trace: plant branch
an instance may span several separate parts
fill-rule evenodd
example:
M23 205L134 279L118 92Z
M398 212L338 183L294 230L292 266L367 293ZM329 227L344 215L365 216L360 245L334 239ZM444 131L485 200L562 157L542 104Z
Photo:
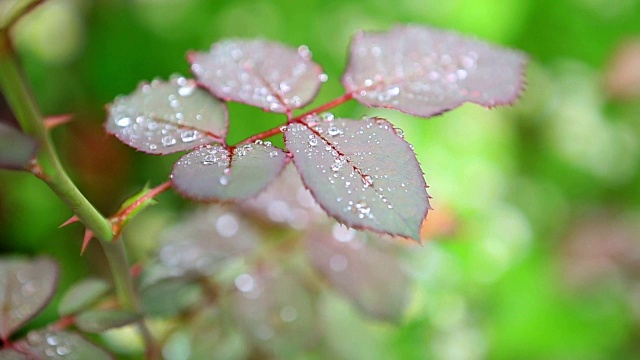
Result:
M241 141L235 145L233 146L235 147L246 144L255 142L257 140L261 140L277 134L281 132L280 128L284 125L278 125L278 126L260 133L247 138L247 139Z
M307 117L313 115L320 113L338 106L352 99L354 94L353 92L349 92L344 94L341 96L333 100L318 107L307 112L292 119L292 121L298 122Z

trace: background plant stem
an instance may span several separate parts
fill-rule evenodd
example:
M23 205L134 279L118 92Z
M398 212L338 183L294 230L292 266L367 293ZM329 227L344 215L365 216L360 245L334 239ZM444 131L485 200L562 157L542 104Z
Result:
M0 30L0 88L25 133L35 138L40 143L40 150L37 159L42 171L41 177L58 196L78 217L83 224L98 238L108 262L115 286L118 299L123 309L140 312L140 304L130 275L128 262L123 242L115 241L111 223L108 219L101 215L98 211L84 196L69 177L60 162L48 132L44 125L43 118L20 68L7 30ZM149 358L159 358L157 350L150 332L142 320L139 327L145 341L147 352Z

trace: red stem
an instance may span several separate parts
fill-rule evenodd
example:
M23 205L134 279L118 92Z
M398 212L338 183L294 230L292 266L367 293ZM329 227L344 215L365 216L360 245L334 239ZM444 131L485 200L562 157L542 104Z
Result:
M255 142L257 140L261 140L268 137L275 135L281 132L280 127L283 125L278 125L278 126L260 133L252 136L246 139L241 141L234 146L232 147L236 147L240 145L251 143Z
M121 227L124 220L134 211L148 200L155 197L161 193L167 190L172 187L172 183L170 180L164 183L163 183L152 189L148 192L119 213L115 215L111 218L113 223L114 232L116 235L120 233Z
M310 115L312 115L331 109L340 105L352 99L354 94L353 92L349 92L351 93L346 93L339 97L331 101L294 118L292 121L298 122Z

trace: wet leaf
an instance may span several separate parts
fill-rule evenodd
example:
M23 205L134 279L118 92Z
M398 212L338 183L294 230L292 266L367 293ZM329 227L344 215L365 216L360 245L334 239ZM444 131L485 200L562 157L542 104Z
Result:
M315 96L324 77L320 66L311 61L311 54L306 46L301 46L298 51L282 44L261 40L244 40L237 39L223 41L213 44L209 52L194 52L189 55L192 71L200 83L222 99L244 103L262 108L268 111L284 113L292 109L299 108L309 103Z
M345 296L366 314L381 320L394 321L400 320L408 302L410 281L400 266L398 259L390 254L374 247L366 241L364 234L336 223L330 232L312 232L307 240L307 253L314 267L326 278L333 288Z
M120 327L131 324L139 320L140 316L132 312L121 310L90 310L78 314L75 318L75 324L82 331L90 333L99 333L111 329Z
M41 257L31 260L7 259L0 259L0 339L6 340L18 329L42 310L52 297L57 286L59 272L57 263L48 257Z
M226 105L210 95L207 91L199 88L194 81L181 77L175 77L167 82L155 80L150 83L143 83L130 95L118 97L108 107L109 115L105 125L107 131L129 146L144 152L154 154L166 154L191 149L201 145L222 141L226 135L228 123Z
M29 358L42 359L76 359L107 360L113 358L106 351L95 345L84 338L80 335L72 332L64 331L39 330L29 332L26 338L14 344L15 348L24 353L29 355Z
M238 292L233 299L234 312L240 327L247 336L255 345L272 353L275 358L287 358L294 352L298 352L313 341L317 334L315 314L315 308L312 295L305 289L300 280L290 274L262 271L254 273L239 275L234 281Z
M262 190L279 175L286 163L286 155L280 148L256 144L248 144L235 148L231 157L229 150L221 146L206 146L189 153L179 159L174 166L172 174L172 181L175 189L186 197L201 201L213 201L236 200L250 198Z
M73 285L63 296L58 306L58 312L60 316L67 316L86 309L97 302L99 299L109 291L111 286L104 280L96 278L87 278Z
M402 137L402 133L385 120L377 118L360 121L344 119L320 123L308 126L300 123L290 124L284 133L287 147L293 155L293 160L305 184L325 211L342 223L354 228L371 230L375 232L406 237L419 241L420 226L429 209L429 198L421 169L410 146Z
M175 277L183 277L194 278L214 275L224 268L228 263L254 251L259 243L259 236L253 224L246 220L244 216L220 206L212 206L197 211L178 224L165 230L160 237L161 245L158 255L158 263L143 274L144 278L143 284L148 284L163 279Z
M295 229L304 229L311 225L319 223L326 222L328 219L323 210L319 207L311 194L304 186L297 171L293 165L287 165L278 178L269 185L265 191L261 192L258 196L241 203L243 209L263 218L276 223L285 224Z
M0 359L5 360L32 360L27 355L15 350L11 349L0 349Z
M36 140L24 134L20 131L6 124L0 122L0 169L8 169L23 170L28 168L30 161L35 157L38 146Z
M420 26L398 26L387 32L361 32L355 35L351 44L349 65L341 80L348 92L353 92L355 99L367 106L390 108L419 116L428 117L454 108L465 102L472 102L488 107L513 103L519 96L523 87L523 75L526 58L522 53L502 48L451 32Z

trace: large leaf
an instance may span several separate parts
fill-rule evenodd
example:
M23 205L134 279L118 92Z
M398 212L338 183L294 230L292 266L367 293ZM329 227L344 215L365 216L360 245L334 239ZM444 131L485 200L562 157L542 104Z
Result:
M293 159L305 184L312 193L320 206L339 221L351 227L370 230L380 233L407 237L419 240L420 227L429 209L429 198L421 169L411 147L387 121L377 118L360 121L343 119L311 125L296 123L289 125L284 133L287 146L293 155Z
M210 95L207 91L197 87L195 81L180 77L174 77L169 82L154 81L142 84L130 95L116 98L113 103L108 106L109 115L106 123L106 130L128 145L144 152L155 154L166 154L191 149L201 145L220 141L226 136L227 128L227 112L226 105Z
M111 286L104 280L96 278L87 278L75 284L65 293L58 306L58 312L60 316L67 316L76 313L85 309L97 302L100 298L108 292Z
M0 169L26 169L28 166L30 161L35 157L38 146L36 140L24 134L20 131L6 124L0 122Z
M185 196L202 201L213 201L245 199L253 196L265 188L282 170L286 162L286 155L280 148L259 144L247 144L234 149L233 155L223 146L206 146L189 153L180 158L175 164L171 176L174 188Z
M103 360L113 359L107 352L90 342L78 334L66 331L39 330L30 332L25 339L14 344L14 347L21 352L29 355L28 359L80 359Z
M387 32L375 33L361 32L355 35L351 44L349 65L341 80L348 92L353 92L355 99L368 106L391 108L415 115L427 117L455 108L465 102L472 102L488 107L512 103L518 98L523 86L523 75L526 58L522 53L502 48L462 36L456 33L420 26L398 26Z
M364 234L335 223L331 232L311 232L307 242L308 255L313 265L329 282L333 287L348 298L363 311L369 315L383 320L396 321L400 319L408 302L409 289L410 283L406 274L401 268L397 258L374 247L366 242Z
M58 280L58 265L51 258L39 257L30 261L13 259L0 259L0 339L7 340L15 331L41 311L44 306L49 302L55 291Z
M111 329L120 327L134 323L140 319L140 315L134 313L129 311L119 310L91 310L78 314L75 318L75 324L82 331L90 333L99 333Z
M320 66L313 62L309 50L303 45L297 50L278 43L261 40L236 40L223 41L213 44L209 52L196 52L189 54L189 60L192 64L191 68L200 83L222 99L236 101L263 108L268 111L283 113L306 105L314 98L325 76Z

